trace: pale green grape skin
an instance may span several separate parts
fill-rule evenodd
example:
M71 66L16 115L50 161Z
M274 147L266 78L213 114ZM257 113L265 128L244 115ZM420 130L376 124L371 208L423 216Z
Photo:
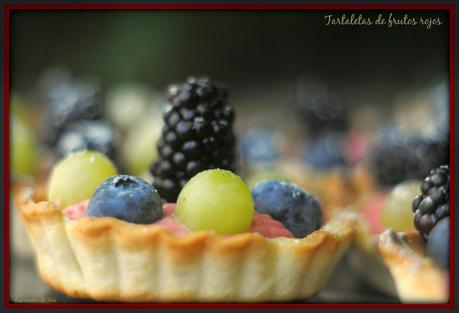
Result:
M17 94L13 94L11 97L10 102L11 108L11 112L13 116L18 118L22 121L30 121L30 112L31 108L27 106L25 100L21 95Z
M218 234L231 234L245 232L251 227L254 211L254 206L250 191L247 186L240 177L229 171L218 169L214 169L201 172L194 176L183 188L178 197L176 211L176 216L180 222L184 224L193 231L206 230L214 231Z
M127 130L134 125L147 113L149 105L152 99L152 95L148 88L141 85L133 84L123 84L111 88L107 93L106 99L107 105L107 114L110 120L119 128Z
M129 174L136 176L141 176L147 172L152 163L156 160L157 156L156 142L159 137L161 132L162 122L160 118L154 117L148 117L141 121L135 126L130 129L128 133L122 149L124 161L129 172Z
M412 202L415 197L421 193L420 188L421 181L417 180L407 180L397 185L388 195L384 201L381 212L382 224L386 228L390 228L396 231L402 232L412 230L414 229L413 219L414 221L414 215L412 211Z
M33 132L22 120L14 115L12 115L11 125L12 123L11 136L11 167L14 175L28 175L35 176L38 171L38 160L39 154L38 149L38 145Z
M106 179L117 174L116 168L110 160L104 155L98 152L86 150L70 154L54 167L48 186L48 201L56 204L59 208L63 209L72 204L78 203L91 197L98 186Z

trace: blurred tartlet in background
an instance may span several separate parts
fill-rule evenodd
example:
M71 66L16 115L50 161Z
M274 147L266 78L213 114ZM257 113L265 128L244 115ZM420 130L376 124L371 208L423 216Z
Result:
M426 253L426 239L419 236L414 227L418 221L413 201L423 190L426 181L433 170L442 165L449 164L449 127L447 110L448 106L448 96L443 83L429 86L415 93L406 94L396 100L391 118L379 128L372 148L367 158L362 161L374 180L375 186L374 192L361 207L362 223L355 242L356 249L351 250L350 263L356 272L374 286L390 294L398 295L403 302L448 302L447 274L432 260L432 256ZM435 218L435 223L450 214L443 210ZM436 292L429 291L421 279L427 279ZM447 246L450 239L444 238Z

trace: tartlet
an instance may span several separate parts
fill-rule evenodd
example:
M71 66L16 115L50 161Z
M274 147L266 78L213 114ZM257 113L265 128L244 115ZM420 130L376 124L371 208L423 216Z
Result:
M18 206L21 202L21 193L22 191L36 184L32 182L32 178L28 180L15 180L12 184L10 195L10 207L12 208L9 222L11 226L10 229L10 236L11 252L17 257L25 259L29 259L33 258L33 248L29 239L23 222L18 209ZM39 199L46 197L46 184L43 183L36 186L35 193Z
M345 170L341 168L337 168L326 170L319 170L312 168L300 163L288 160L290 162L284 162L279 165L279 171L284 174L287 178L313 194L320 200L326 214L330 214L334 211L345 210L343 209L357 211L373 192L374 188L374 183L368 173L362 167L357 167L351 170Z
M368 222L364 217L360 216L357 223L354 243L349 253L351 266L356 273L372 286L389 295L398 297L402 303L446 303L449 299L449 278L447 273L443 272L426 253L425 244L417 231L397 232L391 229L386 229L380 233L373 233L370 229Z
M176 237L166 229L154 224L144 225L134 224L109 217L98 218L86 217L79 220L70 220L53 204L35 197L31 188L21 190L18 207L35 251L38 270L41 276L51 287L72 297L80 297L103 301L142 302L237 302L284 301L307 298L317 293L324 287L335 265L352 241L356 219L354 214L345 212L332 217L322 228L301 239L283 238L266 238L256 233L242 233L225 237L208 231L197 231L185 237Z
M386 265L384 263L377 249L378 241L378 236L372 234L366 221L360 216L356 228L355 238L352 245L349 250L348 257L349 266L356 275L371 287L388 295L394 297L398 297L394 281L390 272Z
M424 302L435 303L444 303L449 301L449 279L448 275L437 267L431 258L427 257L422 239L417 231L403 232L398 232L388 229L381 234L378 239L378 250L381 258L390 271L395 283L398 295L401 301L407 303L420 303Z

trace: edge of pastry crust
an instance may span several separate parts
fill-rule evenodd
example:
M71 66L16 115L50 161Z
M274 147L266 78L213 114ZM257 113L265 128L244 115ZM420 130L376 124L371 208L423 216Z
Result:
M354 236L355 214L344 212L333 217L320 229L301 239L283 238L268 239L256 233L244 233L227 236L221 236L209 231L194 232L184 237L176 237L165 228L154 224L144 225L134 224L108 217L101 218L85 217L79 220L70 220L53 204L45 201L35 202L31 191L25 190L21 197L16 197L17 205L34 248L40 276L52 287L72 297L80 297L103 301L142 302L238 302L283 301L309 297L316 293L324 286L336 263L348 247Z
M402 302L411 303L446 303L449 299L449 279L448 275L436 266L432 260L426 256L422 239L417 231L401 232L396 232L390 229L386 229L378 238L378 250L382 259L389 269L394 279L399 296Z

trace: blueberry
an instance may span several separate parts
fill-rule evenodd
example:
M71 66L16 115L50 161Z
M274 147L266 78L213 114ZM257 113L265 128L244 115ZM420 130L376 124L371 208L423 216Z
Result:
M444 269L447 270L449 269L450 247L449 248L450 240L450 227L449 229L450 222L450 218L446 217L439 221L431 231L428 237L427 242L427 253L433 258L436 263Z
M50 121L53 127L59 130L66 124L70 122L82 119L90 119L100 116L102 109L102 103L100 97L99 90L93 85L73 79L68 79L54 86L48 93L48 104Z
M320 228L322 220L322 210L316 199L308 193L304 191L296 185L276 180L267 180L256 185L252 191L252 196L254 200L255 208L257 212L268 214L274 219L279 221L290 231L297 237L301 238Z
M315 168L322 169L337 167L345 165L344 134L332 132L330 133L323 134L315 138L308 146L305 155L304 159L305 163Z
M89 149L87 142L83 135L77 132L70 131L62 134L59 139L57 145L57 150L60 156L63 157L71 153L77 152L77 151Z
M92 120L83 120L77 122L71 123L65 128L64 132L60 135L56 145L57 151L62 157L74 152L87 149L101 152L113 160L115 158L116 152L117 135L111 124L102 120L90 121Z
M156 189L149 183L137 177L126 175L117 175L109 178L102 183L96 190L89 203L87 213L89 216L100 217L114 217L131 223L144 224L152 223L162 217L162 204L161 199Z
M348 109L344 98L331 86L326 82L304 77L298 83L296 91L296 105L298 109L298 114L302 121L302 124L309 135L314 136L324 131L328 131L332 130L339 131L346 131L349 125L348 116Z
M254 164L266 163L270 164L278 160L279 156L277 145L276 137L274 132L268 129L262 128L251 128L242 136L240 141L239 146L243 160L249 165Z

